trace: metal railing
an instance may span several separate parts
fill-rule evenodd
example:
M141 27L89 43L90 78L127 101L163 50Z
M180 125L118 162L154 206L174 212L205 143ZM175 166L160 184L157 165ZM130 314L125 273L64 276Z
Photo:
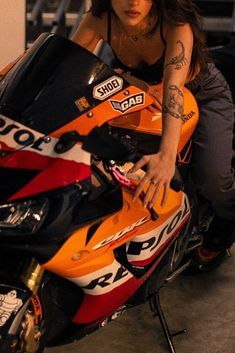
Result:
M82 18L85 12L89 9L90 5L90 0L27 0L27 13L26 17L27 21L26 26L26 41L29 46L37 37L41 33L46 31L66 36L71 37L76 29Z

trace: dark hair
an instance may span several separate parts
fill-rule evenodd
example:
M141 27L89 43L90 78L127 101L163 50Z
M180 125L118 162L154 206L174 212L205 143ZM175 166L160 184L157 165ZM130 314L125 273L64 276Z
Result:
M195 74L198 67L206 69L206 64L208 60L206 48L206 41L205 36L202 29L202 20L200 12L197 6L190 0L152 0L158 16L157 26L160 23L164 22L170 25L182 25L186 23L190 23L194 37L194 42L193 46L191 62L190 67L190 73L191 77ZM95 16L100 17L103 12L108 12L111 8L111 0L92 0L91 12Z

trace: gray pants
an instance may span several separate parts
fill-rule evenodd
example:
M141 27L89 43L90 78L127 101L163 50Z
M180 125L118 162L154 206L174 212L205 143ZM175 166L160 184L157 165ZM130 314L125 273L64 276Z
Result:
M232 97L227 83L222 75L217 69L213 63L208 64L208 72L202 72L192 81L186 85L193 93L199 105L199 122L197 126L193 141L193 150L192 169L193 179L197 190L203 197L210 201L215 213L222 218L230 220L235 220L235 186L234 171L231 166L232 154L232 146L234 119Z

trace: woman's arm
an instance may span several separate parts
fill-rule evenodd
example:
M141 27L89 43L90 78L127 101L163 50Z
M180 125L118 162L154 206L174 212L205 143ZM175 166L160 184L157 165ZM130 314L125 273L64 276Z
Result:
M176 157L182 123L184 102L183 88L188 76L193 44L193 34L189 24L186 24L168 29L166 38L167 44L164 69L163 84L163 105L162 109L163 123L163 132L160 150L175 159Z
M175 164L182 123L184 101L183 88L188 75L193 44L193 34L189 24L185 24L181 26L176 26L167 29L166 40L167 44L164 68L163 85L163 98L162 109L163 131L159 153L149 156L145 156L139 161L135 165L130 172L134 172L147 164L147 171L136 190L134 198L138 197L142 190L145 183L151 181L144 200L144 206L152 206L156 200L162 187L163 187L163 194L161 204L164 205L166 201L170 185L170 182L174 175L175 171Z
M104 28L106 28L105 20L105 16L97 17L93 16L91 12L90 12L86 14L81 22L78 27L72 38L73 41L82 46L88 50L92 52L95 48L98 43L101 39L104 39Z

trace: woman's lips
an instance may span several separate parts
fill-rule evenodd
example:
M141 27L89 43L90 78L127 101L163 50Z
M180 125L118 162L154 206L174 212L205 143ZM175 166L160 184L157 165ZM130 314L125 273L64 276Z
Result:
M139 16L140 14L140 12L136 11L125 11L125 12L128 17L135 18Z

